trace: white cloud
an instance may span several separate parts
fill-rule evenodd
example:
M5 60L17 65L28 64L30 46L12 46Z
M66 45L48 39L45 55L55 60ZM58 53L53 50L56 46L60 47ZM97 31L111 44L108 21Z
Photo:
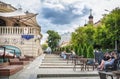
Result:
M25 10L28 10L32 12L35 12L36 13L39 9L41 5L41 2L38 0L0 0L2 1L12 5L13 6L17 8L21 6L25 12Z
M42 6L46 8L48 8L48 7L52 9L59 10L60 11L65 9L65 7L61 4L56 4L44 3Z

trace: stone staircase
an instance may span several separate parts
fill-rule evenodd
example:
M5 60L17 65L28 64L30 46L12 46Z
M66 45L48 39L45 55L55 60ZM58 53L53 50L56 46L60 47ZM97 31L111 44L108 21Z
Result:
M49 78L54 79L72 79L70 78L74 79L72 78L77 79L81 78L84 79L99 79L98 73L97 70L94 70L94 72L91 68L88 72L87 70L81 71L80 66L78 66L76 67L76 71L73 71L74 63L73 65L72 61L69 61L67 64L67 60L65 60L61 58L60 57L60 56L53 54L46 54L43 60L42 61L41 66L40 64L39 71L37 73L37 79L51 79Z

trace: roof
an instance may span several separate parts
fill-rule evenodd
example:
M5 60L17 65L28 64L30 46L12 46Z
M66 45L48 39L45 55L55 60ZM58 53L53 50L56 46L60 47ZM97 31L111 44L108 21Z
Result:
M92 14L91 16L90 14L89 18L93 18Z
M40 26L37 24L36 17L37 14L35 14L27 12L23 12L21 8L17 10L12 12L4 13L0 12L0 16L3 17L13 19L25 24L31 26Z
M5 17L11 17L18 16L25 15L24 11L23 13L21 9L20 11L18 8L18 10L11 12L6 13L0 12L0 16Z
M5 3L1 1L0 2L0 12L10 12L16 10L17 10L17 9L9 4Z

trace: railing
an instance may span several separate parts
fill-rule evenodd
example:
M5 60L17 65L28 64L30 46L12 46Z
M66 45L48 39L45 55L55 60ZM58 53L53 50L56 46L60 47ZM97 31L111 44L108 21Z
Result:
M39 29L35 27L11 27L9 26L5 27L7 26L3 26L1 27L0 28L0 35L8 34L6 35L12 34L16 34L14 35L19 34L32 34L30 35L34 34L34 35L39 33Z

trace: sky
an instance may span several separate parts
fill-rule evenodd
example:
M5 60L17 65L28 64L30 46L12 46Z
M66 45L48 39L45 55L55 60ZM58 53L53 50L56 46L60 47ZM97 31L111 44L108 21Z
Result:
M120 0L0 0L1 1L5 2L12 5L13 6L17 8L21 6L24 11L26 11L26 10L33 13L38 13L37 17L37 21L38 23L41 27L41 32L43 36L41 43L44 43L48 36L46 32L49 30L53 30L59 33L60 35L64 33L70 32L74 32L77 27L82 26L86 23L88 22L88 18L90 14L90 9L92 9L92 13L94 18L94 23L100 20L103 16L103 14L107 14L115 8L118 7L120 7ZM109 11L105 11L106 8Z

